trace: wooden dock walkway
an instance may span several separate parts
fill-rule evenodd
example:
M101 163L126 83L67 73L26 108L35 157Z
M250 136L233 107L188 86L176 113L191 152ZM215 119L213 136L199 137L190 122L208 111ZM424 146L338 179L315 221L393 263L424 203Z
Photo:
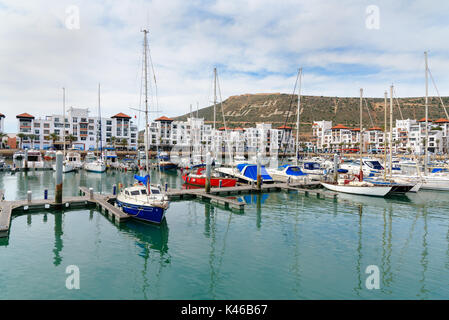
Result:
M64 197L61 204L56 204L53 199L39 199L8 201L4 201L4 192L0 190L0 237L4 237L8 236L11 223L11 215L14 210L23 210L21 211L54 209L63 207L68 208L85 207L90 205L94 205L116 223L120 223L131 218L127 214L113 204L115 200L116 196L112 194L103 194L92 192L86 187L79 187L80 195L75 197ZM337 198L337 193L322 189L310 189L316 187L318 183L313 182L308 184L281 183L263 184L259 190L253 185L247 185L231 187L217 188L211 188L210 193L206 193L204 188L192 189L168 189L167 194L170 200L185 199L190 199L195 198L201 200L208 200L212 203L223 206L228 209L243 211L246 203L225 196L253 193L278 192L280 191L300 193L306 195L312 194L320 198Z

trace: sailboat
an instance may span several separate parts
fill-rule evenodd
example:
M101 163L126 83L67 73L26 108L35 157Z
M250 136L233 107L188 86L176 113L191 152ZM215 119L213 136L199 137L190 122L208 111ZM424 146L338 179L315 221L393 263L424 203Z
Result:
M144 221L158 224L162 223L165 217L165 212L169 206L169 201L167 196L161 192L160 188L152 185L150 185L149 162L149 157L145 157L145 168L146 176L133 175L136 181L137 179L137 183L129 187L122 189L118 195L116 200L116 204L123 212L136 219ZM145 141L145 154L148 154L149 147L148 130L148 111L147 56L147 36L148 30L141 31L144 33L144 60L145 82L145 134L147 138Z
M332 191L361 195L376 196L383 197L387 195L392 189L392 185L376 185L372 183L363 180L362 158L363 134L362 121L363 93L363 89L360 89L360 168L359 173L356 177L360 180L338 179L334 183L322 182L321 183L324 187Z
M65 118L66 120L65 111L65 88L63 88L63 113L62 120L63 124L62 130L63 150L63 162L62 171L63 173L67 173L75 171L76 169L73 163L70 162L65 159L66 157L66 150L65 131L66 131L65 124ZM56 170L56 164L53 165L53 170L57 171Z
M101 152L100 157L97 157L93 154L88 154L86 157L86 161L83 166L84 170L88 172L92 172L101 173L105 172L107 168L104 160L102 142L102 128L101 123L100 100L100 85L99 83L98 90L98 100L99 122L99 134L100 148Z
M428 163L428 150L429 144L428 121L428 75L430 71L428 67L428 61L427 52L424 52L425 62L425 126L425 134L426 134L424 150L424 174L422 175L417 165L418 171L416 175L395 174L394 177L412 179L417 180L422 182L421 189L426 190L449 191L449 175L444 172L429 172Z

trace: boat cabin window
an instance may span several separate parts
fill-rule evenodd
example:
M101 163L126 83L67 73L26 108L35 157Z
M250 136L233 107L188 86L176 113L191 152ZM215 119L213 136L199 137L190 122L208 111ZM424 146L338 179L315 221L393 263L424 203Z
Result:
M160 191L157 189L151 189L151 193L154 194L160 194Z
M310 163L304 163L304 168L310 170L318 170L320 169L320 165L321 164L312 162Z
M147 193L145 189L142 189L141 192L142 195L146 195Z
M290 168L289 166L289 171L292 172L302 172L300 168L295 166L291 166Z
M127 195L130 195L128 191L125 191L126 196Z
M382 170L383 168L381 164L377 161L366 161L366 164L371 168L378 170Z
M131 191L131 195L136 196L136 195L140 195L140 192L137 190L133 191Z

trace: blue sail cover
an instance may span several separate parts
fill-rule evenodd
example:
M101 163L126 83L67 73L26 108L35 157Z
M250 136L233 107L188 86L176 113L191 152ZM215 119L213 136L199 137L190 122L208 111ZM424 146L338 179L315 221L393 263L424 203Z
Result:
M288 170L287 168L286 173L287 175L296 176L300 176L307 175L307 173L302 172L302 170L297 166L288 166Z
M244 176L253 180L257 180L257 165L241 164L237 164L237 168ZM262 180L272 180L272 177L269 175L264 166L261 166L261 176Z
M145 185L146 185L150 183L150 177L151 176L147 175L143 177L138 175L134 175L134 179L135 179L140 182L144 184Z

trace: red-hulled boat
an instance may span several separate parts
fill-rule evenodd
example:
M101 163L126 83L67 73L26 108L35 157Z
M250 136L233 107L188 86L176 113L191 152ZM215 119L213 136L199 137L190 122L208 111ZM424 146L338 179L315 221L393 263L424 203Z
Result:
M195 186L204 187L206 183L205 167L201 167L196 170L196 172L187 173L182 176L184 183ZM233 187L236 185L237 179L233 178L228 178L211 175L210 182L212 187L219 187L221 182L221 187Z

